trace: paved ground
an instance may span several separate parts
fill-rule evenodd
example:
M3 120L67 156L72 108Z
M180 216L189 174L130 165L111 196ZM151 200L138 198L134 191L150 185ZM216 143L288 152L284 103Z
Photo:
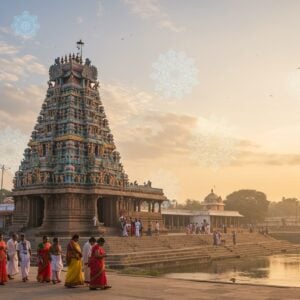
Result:
M110 290L104 290L90 291L87 287L83 287L71 289L64 288L63 285L39 284L34 280L36 269L32 267L32 272L30 277L31 281L27 283L23 283L17 277L14 281L10 281L6 286L0 286L0 299L7 300L44 300L49 299L62 300L66 300L70 299L75 300L114 299L118 300L139 299L178 299L183 300L187 299L202 300L210 299L223 300L233 300L235 299L242 300L246 299L251 300L261 299L272 300L285 300L300 299L300 288L283 288L227 284L196 282L162 278L153 278L126 276L119 275L115 273L108 273L109 283L114 287Z

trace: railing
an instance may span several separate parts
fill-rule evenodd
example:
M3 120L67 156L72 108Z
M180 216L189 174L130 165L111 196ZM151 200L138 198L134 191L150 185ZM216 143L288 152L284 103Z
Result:
M135 192L148 192L160 194L163 193L163 189L158 188L154 188L147 186L126 186L125 189L126 191Z

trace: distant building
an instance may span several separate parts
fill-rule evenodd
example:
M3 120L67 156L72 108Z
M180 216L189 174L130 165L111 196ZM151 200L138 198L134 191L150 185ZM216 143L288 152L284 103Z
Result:
M213 189L212 189L210 194L206 196L204 200L201 204L202 207L201 212L202 210L206 211L209 210L224 211L224 204L222 198L214 193Z
M195 210L173 209L162 210L162 214L163 218L166 228L172 231L183 230L188 224L192 223L196 223L200 224L204 222L210 224L211 230L225 226L235 228L239 227L240 220L243 216L237 211L228 211L224 210L224 205L223 201L221 197L215 194L212 189L211 192L208 196L207 195L201 205L202 209L197 211Z
M12 219L14 208L14 202L12 197L7 197L7 199L6 197L1 205L0 203L0 231L5 231L12 223Z

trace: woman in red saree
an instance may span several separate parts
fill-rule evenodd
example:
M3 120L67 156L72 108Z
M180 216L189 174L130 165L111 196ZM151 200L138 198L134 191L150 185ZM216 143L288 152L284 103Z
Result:
M91 252L90 263L89 262L90 268L90 288L91 290L95 290L98 288L103 289L107 289L112 287L107 284L107 281L105 269L105 262L104 257L106 257L105 250L104 252L103 246L105 242L104 238L99 238L96 243L93 247Z
M4 241L2 233L0 233L0 285L4 285L7 281L8 279L6 266L7 260L7 249L6 242Z
M38 263L38 273L37 278L38 282L50 282L51 276L51 264L50 249L51 245L48 240L48 237L44 236L43 238L43 242L38 245L37 253Z

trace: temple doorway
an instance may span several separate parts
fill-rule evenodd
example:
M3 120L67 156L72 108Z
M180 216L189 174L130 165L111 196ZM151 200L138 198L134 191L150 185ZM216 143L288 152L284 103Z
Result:
M112 197L101 197L97 199L97 204L98 218L99 222L104 224L104 226L106 226L111 227L116 225L117 221L116 198Z
M97 204L98 220L99 222L104 224L105 226L104 210L104 200L102 197L97 200Z
M31 197L29 200L29 219L28 226L31 227L39 227L42 225L44 217L44 200L42 197L34 196L36 197Z

